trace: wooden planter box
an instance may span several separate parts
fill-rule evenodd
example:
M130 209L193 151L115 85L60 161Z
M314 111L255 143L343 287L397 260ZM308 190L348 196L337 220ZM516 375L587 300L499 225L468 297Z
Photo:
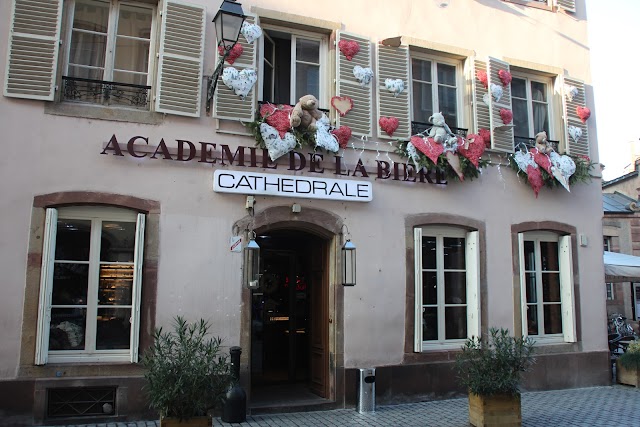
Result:
M162 417L160 420L160 426L163 427L208 427L212 425L212 418L209 416L202 416L200 417L196 417L181 421L179 418L167 417Z
M623 367L619 362L619 360L616 360L616 377L617 383L621 384L632 385L630 386L640 387L640 371L637 369L628 369Z
M504 395L482 396L470 393L469 396L469 421L473 426L480 427L503 426L521 426L522 422L521 413L521 400L520 395Z

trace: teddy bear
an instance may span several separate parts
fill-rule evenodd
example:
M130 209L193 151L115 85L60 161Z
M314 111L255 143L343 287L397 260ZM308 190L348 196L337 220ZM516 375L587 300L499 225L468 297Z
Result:
M554 151L552 145L548 142L547 137L546 131L538 132L535 136L535 145L539 152L544 154L548 154L553 151Z
M428 136L432 138L436 142L442 144L446 142L450 138L448 137L454 135L446 123L444 117L442 113L438 112L429 117L429 120L433 125L429 131Z
M317 128L316 121L322 118L323 113L318 108L318 101L315 96L309 94L302 96L292 110L290 118L290 124L292 128L297 128L306 129L310 131L315 131Z

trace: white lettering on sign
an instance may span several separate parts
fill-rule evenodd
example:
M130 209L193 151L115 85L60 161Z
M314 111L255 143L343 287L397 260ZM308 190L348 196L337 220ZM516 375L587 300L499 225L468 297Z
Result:
M353 180L342 180L302 176L268 174L236 171L216 170L214 174L214 191L217 192L241 194L323 199L351 201L368 202L372 200L372 186L370 182Z

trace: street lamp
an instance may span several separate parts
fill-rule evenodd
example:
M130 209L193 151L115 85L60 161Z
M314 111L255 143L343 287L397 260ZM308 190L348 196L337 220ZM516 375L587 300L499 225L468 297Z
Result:
M256 289L259 287L260 269L260 248L255 239L255 232L252 231L248 233L249 241L244 249L244 258L245 284L248 289Z
M342 286L355 286L356 282L356 246L352 243L350 239L350 235L347 227L346 240L341 250L342 260Z
M211 108L211 102L213 98L219 76L222 71L224 62L230 52L237 42L243 23L246 18L244 14L240 3L237 3L233 0L223 0L221 5L213 20L215 27L217 46L222 48L223 52L219 62L215 70L209 79L208 86L206 110L209 112Z

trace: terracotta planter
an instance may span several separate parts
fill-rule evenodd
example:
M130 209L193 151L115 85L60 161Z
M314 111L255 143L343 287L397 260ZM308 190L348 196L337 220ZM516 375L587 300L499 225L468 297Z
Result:
M500 427L522 426L521 409L521 400L520 395L503 395L483 396L469 393L469 421L471 425L479 427L502 426Z
M617 383L622 384L640 387L640 370L636 369L629 369L625 368L620 364L619 360L616 360L616 375Z
M200 417L194 417L187 420L182 420L182 422L179 418L167 417L162 417L160 420L160 427L207 427L212 425L212 418L209 416L202 416Z

